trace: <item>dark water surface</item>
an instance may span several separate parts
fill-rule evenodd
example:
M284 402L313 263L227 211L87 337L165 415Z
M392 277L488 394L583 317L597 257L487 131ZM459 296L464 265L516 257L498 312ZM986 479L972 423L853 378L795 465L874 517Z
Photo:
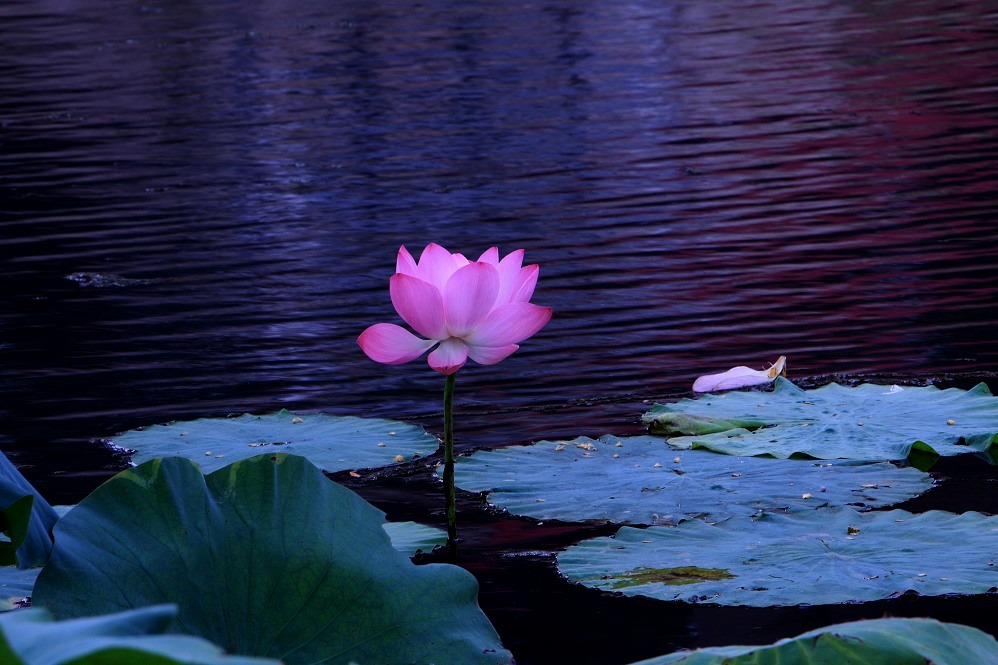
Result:
M367 361L353 340L371 322L397 321L386 289L400 243L417 250L430 241L474 255L493 244L504 252L523 247L542 272L534 301L555 308L553 321L500 366L462 369L457 383L458 446L467 449L547 438L637 432L644 399L681 397L699 374L788 357L791 377L816 384L834 377L970 386L980 380L998 383L998 2L925 0L708 2L692 0L458 2L454 1L3 0L0 17L0 446L53 502L75 502L122 464L93 440L154 422L282 408L401 418L439 432L441 377L420 361L392 368ZM757 611L699 608L604 596L558 582L546 554L579 538L577 527L547 527L480 514L466 497L466 564L482 581L482 603L520 662L624 663L684 646L774 639L838 620L894 614L928 614L993 629L994 597L884 601L857 606ZM351 485L397 519L441 520L439 500L424 468L407 475ZM944 500L994 512L995 475L968 462L951 465L969 489Z

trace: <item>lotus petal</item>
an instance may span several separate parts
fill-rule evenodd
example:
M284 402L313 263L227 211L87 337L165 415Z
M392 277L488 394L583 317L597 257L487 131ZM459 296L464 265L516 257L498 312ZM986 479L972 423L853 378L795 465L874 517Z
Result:
M757 370L744 366L738 366L719 374L701 376L694 382L693 390L697 392L707 392L723 390L728 390L767 384L773 382L778 375L785 375L786 358L782 355L773 365L764 370Z
M414 277L418 277L417 266L416 262L406 248L401 246L397 257L396 272L402 274L406 274Z
M427 338L438 340L446 339L449 335L446 328L444 307L442 293L437 287L426 281L403 274L395 274L390 281L391 299L399 315L417 332Z
M518 343L528 338L537 332L551 319L552 309L528 303L520 302L502 305L491 312L465 339L470 346L495 347Z
M406 363L421 355L435 344L436 340L424 340L414 335L407 330L395 324L380 323L371 326L362 333L358 339L359 344L366 355L377 362L390 365Z
M514 352L520 347L516 344L508 344L508 345L496 347L474 346L468 346L468 356L477 363L484 365L490 365L495 364L503 360Z
M455 338L451 338L441 342L439 346L428 356L428 362L431 367L445 375L453 374L465 364L468 356L468 348L466 344L460 340Z
M418 262L418 277L438 287L442 292L447 282L457 269L468 263L467 259L461 254L452 254L440 245L431 242L423 251Z
M488 263L476 262L463 267L455 272L448 281L444 293L444 304L446 324L450 336L466 338L478 323L489 314L495 304L500 285L499 272Z

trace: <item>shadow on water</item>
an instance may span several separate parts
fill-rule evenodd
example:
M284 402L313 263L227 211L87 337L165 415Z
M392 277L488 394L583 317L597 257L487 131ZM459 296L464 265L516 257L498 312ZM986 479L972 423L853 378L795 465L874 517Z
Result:
M94 441L151 422L283 409L403 418L438 432L442 379L420 361L403 367L378 366L364 358L353 340L370 323L397 320L386 291L397 248L436 242L466 254L523 247L542 270L535 301L555 308L552 322L501 365L462 369L457 387L458 447L464 451L543 439L637 432L644 399L683 397L695 376L741 364L760 367L786 354L793 378L814 382L875 376L898 382L996 383L998 303L997 98L998 14L988 3L916 0L711 3L680 0L523 3L357 1L169 2L5 0L0 11L0 446L52 502L75 502L125 463ZM758 610L677 606L594 594L557 580L549 553L598 527L539 526L481 510L474 497L466 497L464 562L482 582L482 603L522 664L549 662L554 647L570 662L624 663L682 646L768 640L848 617L923 613L978 625L995 611L995 598L900 599L857 606ZM348 482L395 518L439 518L435 487L425 472ZM994 470L969 462L918 505L993 511Z

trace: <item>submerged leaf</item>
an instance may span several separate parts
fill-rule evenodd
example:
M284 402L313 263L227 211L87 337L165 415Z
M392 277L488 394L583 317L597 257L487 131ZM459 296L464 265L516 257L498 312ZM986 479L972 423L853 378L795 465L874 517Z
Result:
M694 436L744 429L754 430L767 425L766 421L758 419L728 419L678 412L663 411L656 413L654 422L649 430L656 434L671 436L689 435Z
M900 510L862 513L845 508L782 515L769 513L758 519L736 518L713 526L697 519L673 527L621 528L614 537L595 538L570 547L558 556L558 569L569 579L591 587L666 600L764 607L880 600L910 592L926 595L985 593L998 587L998 568L993 544L998 541L998 518L976 513L954 514L936 510L916 515ZM678 586L648 576L647 570L695 568L726 572Z
M972 627L920 618L912 619L885 618L847 623L824 627L766 646L730 646L705 648L694 651L677 652L631 665L787 665L791 663L803 665L841 665L845 663L863 663L867 665L954 665L998 662L998 641L987 633Z
M772 392L733 392L665 405L657 404L643 417L651 432L667 436L669 444L682 449L701 447L731 455L766 455L782 458L801 455L819 459L914 460L916 453L930 457L975 452L988 454L998 441L998 401L983 383L970 390L888 386L867 384L849 388L833 383L814 390L804 390L779 377ZM697 422L697 418L709 423L731 422L737 426L721 433L713 426L691 432L675 424Z
M431 454L438 448L439 441L420 427L391 420L322 414L296 414L286 410L267 415L245 414L235 418L208 418L153 426L129 431L115 437L111 443L119 447L136 451L132 461L137 464L157 457L182 456L197 462L206 474L239 460L268 452L302 455L327 472L386 466L399 463L398 456L404 461Z
M456 460L456 484L464 490L489 493L488 502L512 513L544 520L583 521L600 520L636 524L672 523L686 518L707 516L712 521L764 512L813 510L822 506L851 504L878 508L909 499L933 487L930 475L911 468L899 468L889 463L823 462L732 457L704 451L678 452L652 436L624 437L605 436L597 440L584 437L565 442L542 441L532 445L480 451Z
M328 480L322 472L302 457L270 454L241 461L205 476L192 462L176 457L150 461L106 481L57 523L52 558L38 578L33 601L61 618L133 608L171 602L179 606L175 629L224 645L235 653L281 659L288 665L319 662L328 665L379 662L489 664L509 663L510 656L476 602L477 584L470 572L444 563L418 566L393 548L384 527L384 514L347 489Z

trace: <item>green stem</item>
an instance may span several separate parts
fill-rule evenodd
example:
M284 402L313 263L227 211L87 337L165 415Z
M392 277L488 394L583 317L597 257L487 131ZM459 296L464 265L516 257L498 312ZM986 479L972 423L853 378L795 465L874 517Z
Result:
M453 409L453 396L456 372L447 376L444 391L444 450L445 456L443 478L445 494L445 502L448 536L448 542L451 547L456 543L456 505L454 475Z

